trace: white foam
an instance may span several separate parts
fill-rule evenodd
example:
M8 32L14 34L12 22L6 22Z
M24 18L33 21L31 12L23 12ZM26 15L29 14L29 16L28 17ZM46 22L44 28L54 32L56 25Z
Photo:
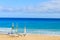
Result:
M10 31L12 29L10 28L0 28L0 31Z
M40 29L38 30L35 29L35 30L28 29L32 31L28 31L28 33L35 34L39 34L50 35L60 35L60 31L59 31L47 30L42 29L41 31Z
M57 30L53 31L50 29L51 30L45 29L27 29L26 35L27 34L42 34L46 35L55 36L57 35L60 36L60 31L55 31ZM11 28L0 28L0 34L7 33L11 32ZM20 28L18 31L21 30ZM20 33L20 32L19 31L19 33Z
M11 32L11 28L0 28L0 34L7 34ZM14 29L13 31L15 31Z

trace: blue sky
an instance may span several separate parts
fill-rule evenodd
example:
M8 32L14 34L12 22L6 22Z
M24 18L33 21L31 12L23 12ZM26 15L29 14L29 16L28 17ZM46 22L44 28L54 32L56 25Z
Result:
M0 0L0 17L7 17L20 18L60 18L60 0Z

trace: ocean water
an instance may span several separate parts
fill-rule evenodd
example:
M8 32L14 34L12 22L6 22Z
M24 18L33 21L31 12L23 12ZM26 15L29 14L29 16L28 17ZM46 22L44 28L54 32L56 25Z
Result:
M24 32L24 26L26 26L27 32L28 33L33 33L46 34L60 34L60 19L58 18L0 18L0 30L4 30L8 29L12 27L12 23L14 23L14 29L16 29L16 25L18 25L18 32Z

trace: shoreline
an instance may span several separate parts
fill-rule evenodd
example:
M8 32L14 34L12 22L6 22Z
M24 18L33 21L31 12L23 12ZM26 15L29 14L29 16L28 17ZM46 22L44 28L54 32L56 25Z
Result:
M3 34L1 35L0 33L0 40L60 40L60 36L53 36L45 35L33 34L27 34L26 36L22 36L14 37L7 35Z
M60 34L36 34L32 33L34 34L30 33L26 33L25 35L43 35L54 36L60 36ZM11 35L24 35L24 33L16 33L18 34L14 33ZM11 34L5 33L0 33L0 35L9 35Z

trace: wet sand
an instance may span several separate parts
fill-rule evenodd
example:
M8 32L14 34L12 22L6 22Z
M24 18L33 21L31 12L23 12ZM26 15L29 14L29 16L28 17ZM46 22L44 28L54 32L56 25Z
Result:
M0 40L60 40L60 36L55 36L43 35L32 34L24 36L15 36L3 35L0 34Z

